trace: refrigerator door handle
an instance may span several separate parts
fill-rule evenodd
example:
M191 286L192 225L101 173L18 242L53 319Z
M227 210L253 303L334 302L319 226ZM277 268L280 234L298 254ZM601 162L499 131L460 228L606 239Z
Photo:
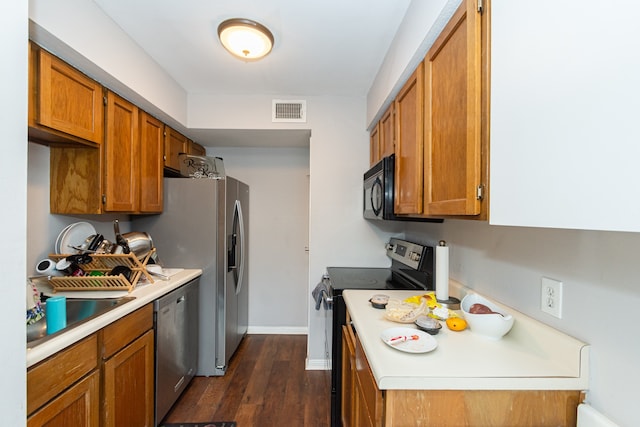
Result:
M235 206L235 214L237 217L239 227L240 251L240 256L238 268L238 277L236 289L236 296L240 293L242 287L245 263L245 235L243 215L242 211L242 207L240 201L236 199Z

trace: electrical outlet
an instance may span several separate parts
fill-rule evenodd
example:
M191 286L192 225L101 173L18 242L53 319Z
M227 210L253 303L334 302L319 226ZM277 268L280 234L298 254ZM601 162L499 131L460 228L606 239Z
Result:
M562 298L563 282L548 278L542 276L541 285L541 294L540 298L541 310L542 311L558 318L562 318Z

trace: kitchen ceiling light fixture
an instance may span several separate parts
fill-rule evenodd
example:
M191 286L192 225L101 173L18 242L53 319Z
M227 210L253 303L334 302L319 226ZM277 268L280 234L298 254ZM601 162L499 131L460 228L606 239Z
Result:
M239 18L227 19L218 25L218 35L221 42L225 49L235 56L247 61L258 60L267 55L271 50L273 46L274 40L273 34L264 26L257 22L247 19Z

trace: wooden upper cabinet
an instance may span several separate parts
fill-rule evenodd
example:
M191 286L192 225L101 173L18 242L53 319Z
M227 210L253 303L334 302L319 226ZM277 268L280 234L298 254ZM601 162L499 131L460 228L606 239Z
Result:
M50 53L31 43L30 48L29 75L29 135L31 139L42 142L75 142L101 144L104 139L104 118L103 87L98 83Z
M109 212L134 212L138 210L139 204L139 183L140 161L139 133L138 129L139 123L138 115L139 111L136 106L112 92L108 92L107 99L107 132L104 151L105 172L104 181L104 211Z
M394 154L395 150L395 113L394 104L392 103L385 112L381 118L379 123L380 131L379 141L380 147L380 159Z
M162 212L163 208L163 158L164 136L164 124L144 111L140 111L139 118L140 122L139 126L140 134L140 172L139 179L140 185L139 194L140 200L139 211L143 213L153 213Z
M206 156L206 151L205 147L191 140L188 140L187 143L187 151L186 149L187 154L198 156Z
M478 215L481 210L481 202L477 196L477 190L481 183L481 122L482 56L481 15L476 9L475 1L464 0L427 54L424 61L425 101L424 130L425 134L424 153L424 194L425 212L430 215Z
M180 171L180 167L178 155L181 153L186 153L187 151L188 142L187 137L181 134L168 126L165 126L164 147L164 167L171 169L175 171Z
M423 128L424 66L421 62L417 68L402 88L395 100L395 185L394 210L396 214L423 214Z
M395 150L395 114L394 116L395 107L393 103L392 103L385 112L370 133L370 165L372 166L377 163L383 158L394 154Z
M372 129L370 133L370 165L372 166L376 164L380 159L380 123L378 122Z

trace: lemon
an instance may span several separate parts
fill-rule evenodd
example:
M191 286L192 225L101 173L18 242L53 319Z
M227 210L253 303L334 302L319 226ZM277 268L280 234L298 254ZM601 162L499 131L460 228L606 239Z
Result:
M467 328L467 323L463 318L457 317L451 317L446 320L446 324L449 329L453 331L462 331Z

